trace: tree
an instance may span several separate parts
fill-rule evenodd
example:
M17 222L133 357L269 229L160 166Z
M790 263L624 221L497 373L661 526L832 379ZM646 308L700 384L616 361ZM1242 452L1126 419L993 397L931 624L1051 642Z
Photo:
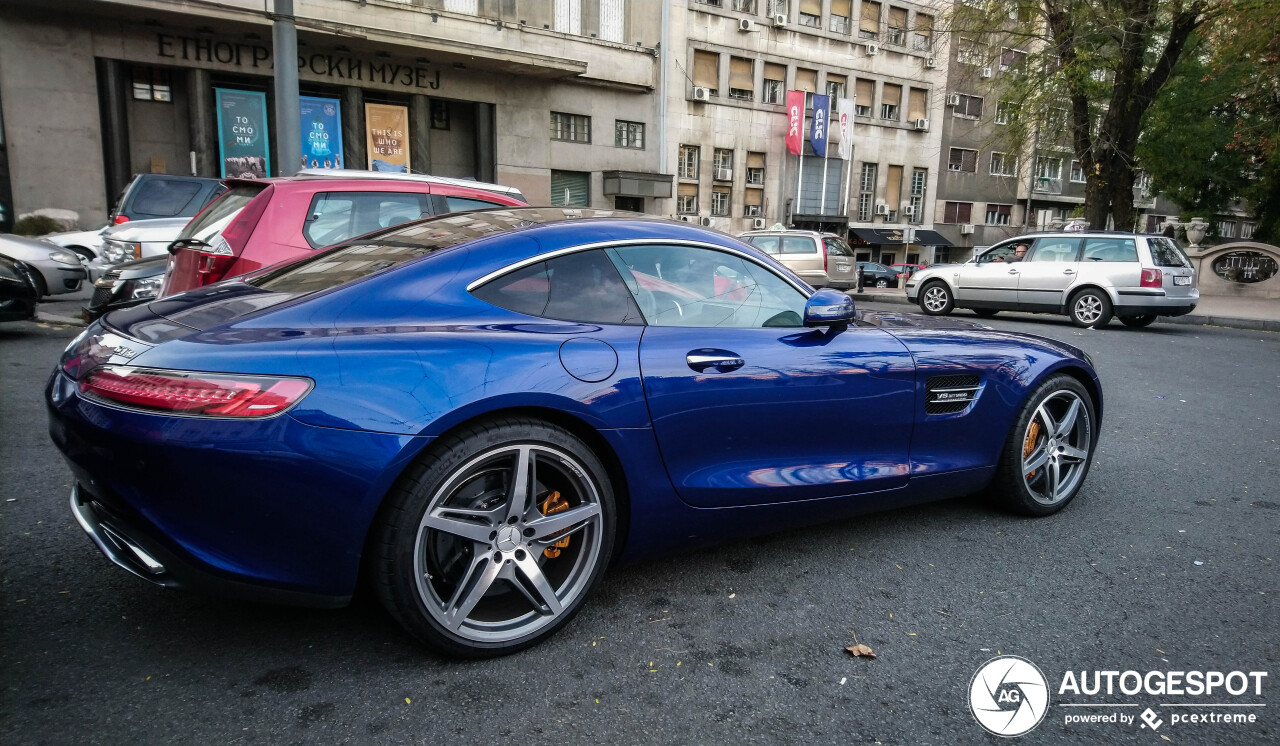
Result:
M1185 53L1192 34L1238 0L967 0L955 6L949 24L953 42L962 46L1001 44L1001 89L1007 100L1018 103L1020 115L1007 136L1024 149L1062 138L1080 162L1086 178L1084 216L1093 227L1105 227L1110 217L1118 227L1131 228L1136 222L1133 194L1137 168L1136 153L1145 113L1159 97ZM1026 52L1025 58L1005 51L1004 44Z

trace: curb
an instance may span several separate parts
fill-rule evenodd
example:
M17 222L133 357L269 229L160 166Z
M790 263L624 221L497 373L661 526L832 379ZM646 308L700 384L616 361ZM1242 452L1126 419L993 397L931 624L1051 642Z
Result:
M70 326L86 326L85 321L81 319L63 316L37 311L35 318L36 321Z
M1280 320L1246 318L1201 314L1188 314L1183 316L1169 317L1161 317L1156 323L1169 323L1185 325L1223 327L1259 331L1280 332ZM902 294L858 293L849 291L849 296L857 302L880 303L915 306Z

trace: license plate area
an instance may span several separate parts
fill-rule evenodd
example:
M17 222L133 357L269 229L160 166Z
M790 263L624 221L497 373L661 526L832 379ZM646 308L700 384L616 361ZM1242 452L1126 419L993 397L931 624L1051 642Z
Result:
M846 264L836 264L836 271L841 272L846 272L850 271L850 265Z
M1174 276L1173 281L1175 286L1190 286L1192 277L1188 276Z

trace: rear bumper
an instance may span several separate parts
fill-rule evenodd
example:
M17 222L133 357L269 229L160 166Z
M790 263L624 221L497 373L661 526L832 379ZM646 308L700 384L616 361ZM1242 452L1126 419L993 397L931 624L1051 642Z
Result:
M1196 308L1199 298L1198 290L1193 290L1190 295L1169 297L1163 290L1135 290L1117 290L1117 301L1114 307L1115 314L1119 316L1136 316L1143 315L1176 316L1189 314Z

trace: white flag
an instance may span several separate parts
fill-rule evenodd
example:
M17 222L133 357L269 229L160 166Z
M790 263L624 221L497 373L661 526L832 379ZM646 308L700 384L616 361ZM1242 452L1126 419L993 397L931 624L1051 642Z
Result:
M853 100L848 98L839 98L837 107L839 120L840 139L839 146L839 158L846 160L852 158L853 150L852 133L854 110Z

